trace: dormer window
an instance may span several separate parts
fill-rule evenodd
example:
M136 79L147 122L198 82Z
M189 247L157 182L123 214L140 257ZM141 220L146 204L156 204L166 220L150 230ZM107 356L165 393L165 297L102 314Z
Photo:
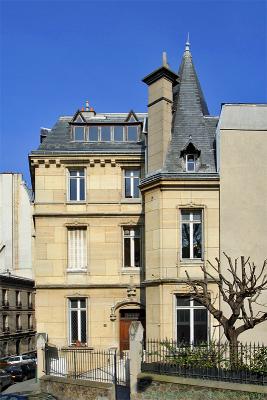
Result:
M85 128L82 126L75 126L74 129L73 133L74 139L73 137L74 141L85 141Z
M190 140L183 149L180 154L182 158L182 163L184 171L189 172L197 172L199 168L199 159L201 152L192 142L191 139Z
M195 172L196 168L196 158L194 154L187 154L186 157L186 171L189 172Z

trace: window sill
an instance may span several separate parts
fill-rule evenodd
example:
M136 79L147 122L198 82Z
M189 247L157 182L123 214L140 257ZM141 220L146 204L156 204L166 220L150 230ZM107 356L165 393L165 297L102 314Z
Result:
M126 268L122 268L121 271L122 274L140 274L140 272L141 268L139 267L124 267Z
M181 260L180 261L180 265L185 264L183 265L194 264L204 264L204 260L202 259L183 259Z
M123 198L122 200L121 198L121 203L135 203L140 204L142 203L142 199L140 198Z
M80 200L68 200L67 199L66 204L75 204L73 205L82 204L86 204L86 200L78 201Z
M66 272L72 274L83 274L87 273L87 269L76 269L78 270L71 269L67 269Z

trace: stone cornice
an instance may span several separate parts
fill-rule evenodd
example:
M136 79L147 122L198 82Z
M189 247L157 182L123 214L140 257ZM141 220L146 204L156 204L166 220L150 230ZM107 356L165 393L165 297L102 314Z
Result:
M218 173L196 174L174 173L162 173L160 172L142 179L140 185L141 192L158 186L159 186L163 189L174 188L180 188L184 189L189 188L219 188L220 179Z
M103 284L91 283L93 284L87 283L89 284L36 284L35 288L38 290L45 289L128 289L129 285L129 284ZM140 289L140 285L135 285L136 289Z

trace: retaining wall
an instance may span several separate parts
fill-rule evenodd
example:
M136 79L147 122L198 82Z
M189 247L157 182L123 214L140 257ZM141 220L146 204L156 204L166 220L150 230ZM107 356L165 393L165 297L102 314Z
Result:
M228 382L211 381L205 380L185 378L164 375L160 375L145 373L138 374L138 393L131 395L131 400L213 400L267 400L267 387L247 384L240 384Z
M75 380L71 379L52 376L44 376L40 378L40 387L42 393L48 393L53 395L59 400L115 400L115 388L113 384L83 380Z

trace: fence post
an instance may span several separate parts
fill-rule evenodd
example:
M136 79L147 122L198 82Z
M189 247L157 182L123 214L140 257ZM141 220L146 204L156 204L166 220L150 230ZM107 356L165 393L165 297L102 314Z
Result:
M129 361L130 359L130 391L131 395L137 393L137 384L138 380L137 379L138 375L141 371L141 366L143 347L143 337L144 329L140 321L133 321L130 326L129 330L130 344Z
M37 352L37 377L38 379L46 373L47 369L47 362L46 358L47 354L46 354L47 334L45 333L38 333L37 336L36 340Z

